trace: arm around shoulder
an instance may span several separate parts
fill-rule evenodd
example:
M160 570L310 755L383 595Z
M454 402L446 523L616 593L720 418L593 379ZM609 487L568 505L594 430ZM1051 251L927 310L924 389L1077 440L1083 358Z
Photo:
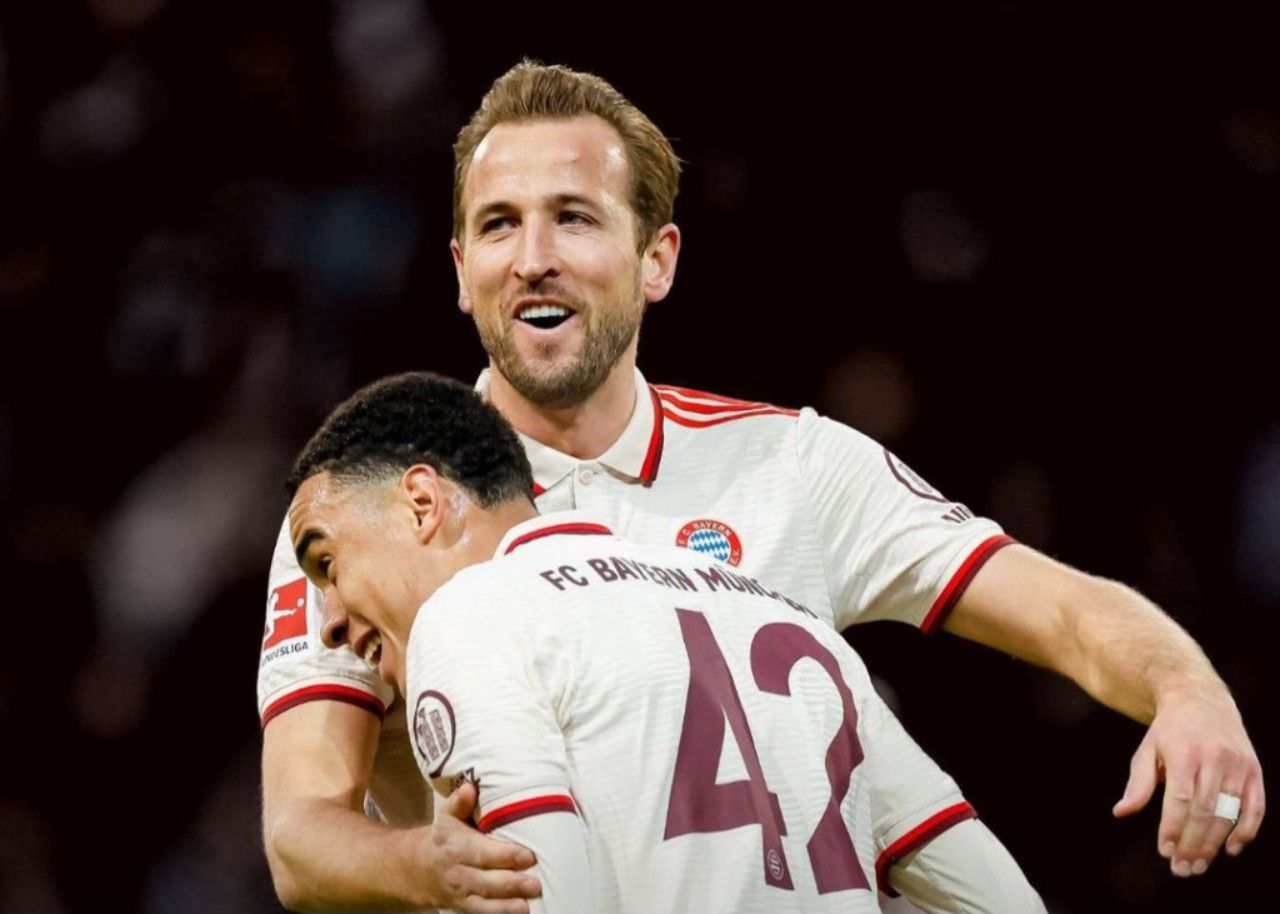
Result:
M527 911L523 898L537 896L539 888L536 878L513 870L530 866L534 857L524 848L486 838L460 822L472 812L468 805L448 804L435 824L398 830L369 820L362 810L380 725L377 717L359 708L338 702L318 701L300 705L272 719L263 734L263 839L276 891L283 905L293 910L418 910L438 906L464 911Z

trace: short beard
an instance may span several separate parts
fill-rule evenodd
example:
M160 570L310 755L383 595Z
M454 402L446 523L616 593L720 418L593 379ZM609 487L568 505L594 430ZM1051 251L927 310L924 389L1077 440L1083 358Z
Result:
M495 334L480 322L476 322L482 342L496 368L522 397L540 408L549 409L565 409L575 407L586 401L603 383L637 335L643 308L623 313L612 313L602 316L598 327L585 332L581 352L567 364L539 368L523 359L511 339L511 325Z
M586 315L598 319L598 326L586 328L581 351L569 363L540 368L525 361L518 351L511 337L514 326L492 328L477 319L476 324L483 345L497 369L524 399L543 409L567 409L579 406L598 390L637 335L645 308L638 270L630 299L637 306L630 308L615 303Z

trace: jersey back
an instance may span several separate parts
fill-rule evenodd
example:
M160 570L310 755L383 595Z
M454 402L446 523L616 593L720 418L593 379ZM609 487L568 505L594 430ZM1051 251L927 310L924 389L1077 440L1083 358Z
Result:
M415 756L440 792L469 777L480 785L480 827L490 831L529 815L574 813L582 818L600 911L877 911L870 756L911 758L919 752L875 693L864 665L838 634L802 605L692 550L631 544L606 534L604 527L569 516L533 520L508 536L503 557L461 572L422 607L409 645L408 694Z

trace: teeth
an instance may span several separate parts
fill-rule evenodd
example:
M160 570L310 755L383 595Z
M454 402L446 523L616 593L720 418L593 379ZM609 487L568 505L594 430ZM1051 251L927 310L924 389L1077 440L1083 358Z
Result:
M381 643L380 636L374 635L368 639L364 647L363 660L371 665L375 665L380 651Z
M523 309L519 316L523 320L545 318L568 317L573 313L566 307L550 304L540 304Z

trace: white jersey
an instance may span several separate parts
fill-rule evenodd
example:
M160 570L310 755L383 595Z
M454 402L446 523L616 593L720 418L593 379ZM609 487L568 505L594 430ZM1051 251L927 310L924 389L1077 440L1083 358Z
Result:
M478 827L535 844L547 910L633 911L850 912L878 910L876 862L888 812L875 802L874 760L882 756L896 765L920 752L875 692L863 663L836 632L807 607L704 555L671 546L642 546L622 541L589 515L574 513L534 518L509 530L492 561L469 567L448 582L421 607L407 649L407 703L413 710L413 746L422 774L445 796L461 778L479 785ZM511 831L508 826L539 815L577 816L573 829Z
M893 619L936 631L982 564L1009 540L995 524L944 498L889 452L865 436L808 409L797 411L648 383L636 371L636 405L628 425L613 446L595 460L578 460L521 435L533 469L536 501L543 515L577 508L598 516L627 541L689 548L709 554L749 578L758 578L803 604L836 631L863 620ZM320 644L319 608L312 596L306 600L310 619L304 631L266 637L258 681L259 711L263 721L303 700L329 699L355 703L384 714L391 695L374 671L345 647L331 652ZM922 752L877 774L880 799L892 813L892 823L881 835L881 871L974 811L954 797L955 783ZM403 716L392 712L383 727L371 793L383 811L422 785L404 758ZM273 562L270 593L302 583L285 528ZM268 625L280 608L268 606ZM487 372L477 386L487 389Z

